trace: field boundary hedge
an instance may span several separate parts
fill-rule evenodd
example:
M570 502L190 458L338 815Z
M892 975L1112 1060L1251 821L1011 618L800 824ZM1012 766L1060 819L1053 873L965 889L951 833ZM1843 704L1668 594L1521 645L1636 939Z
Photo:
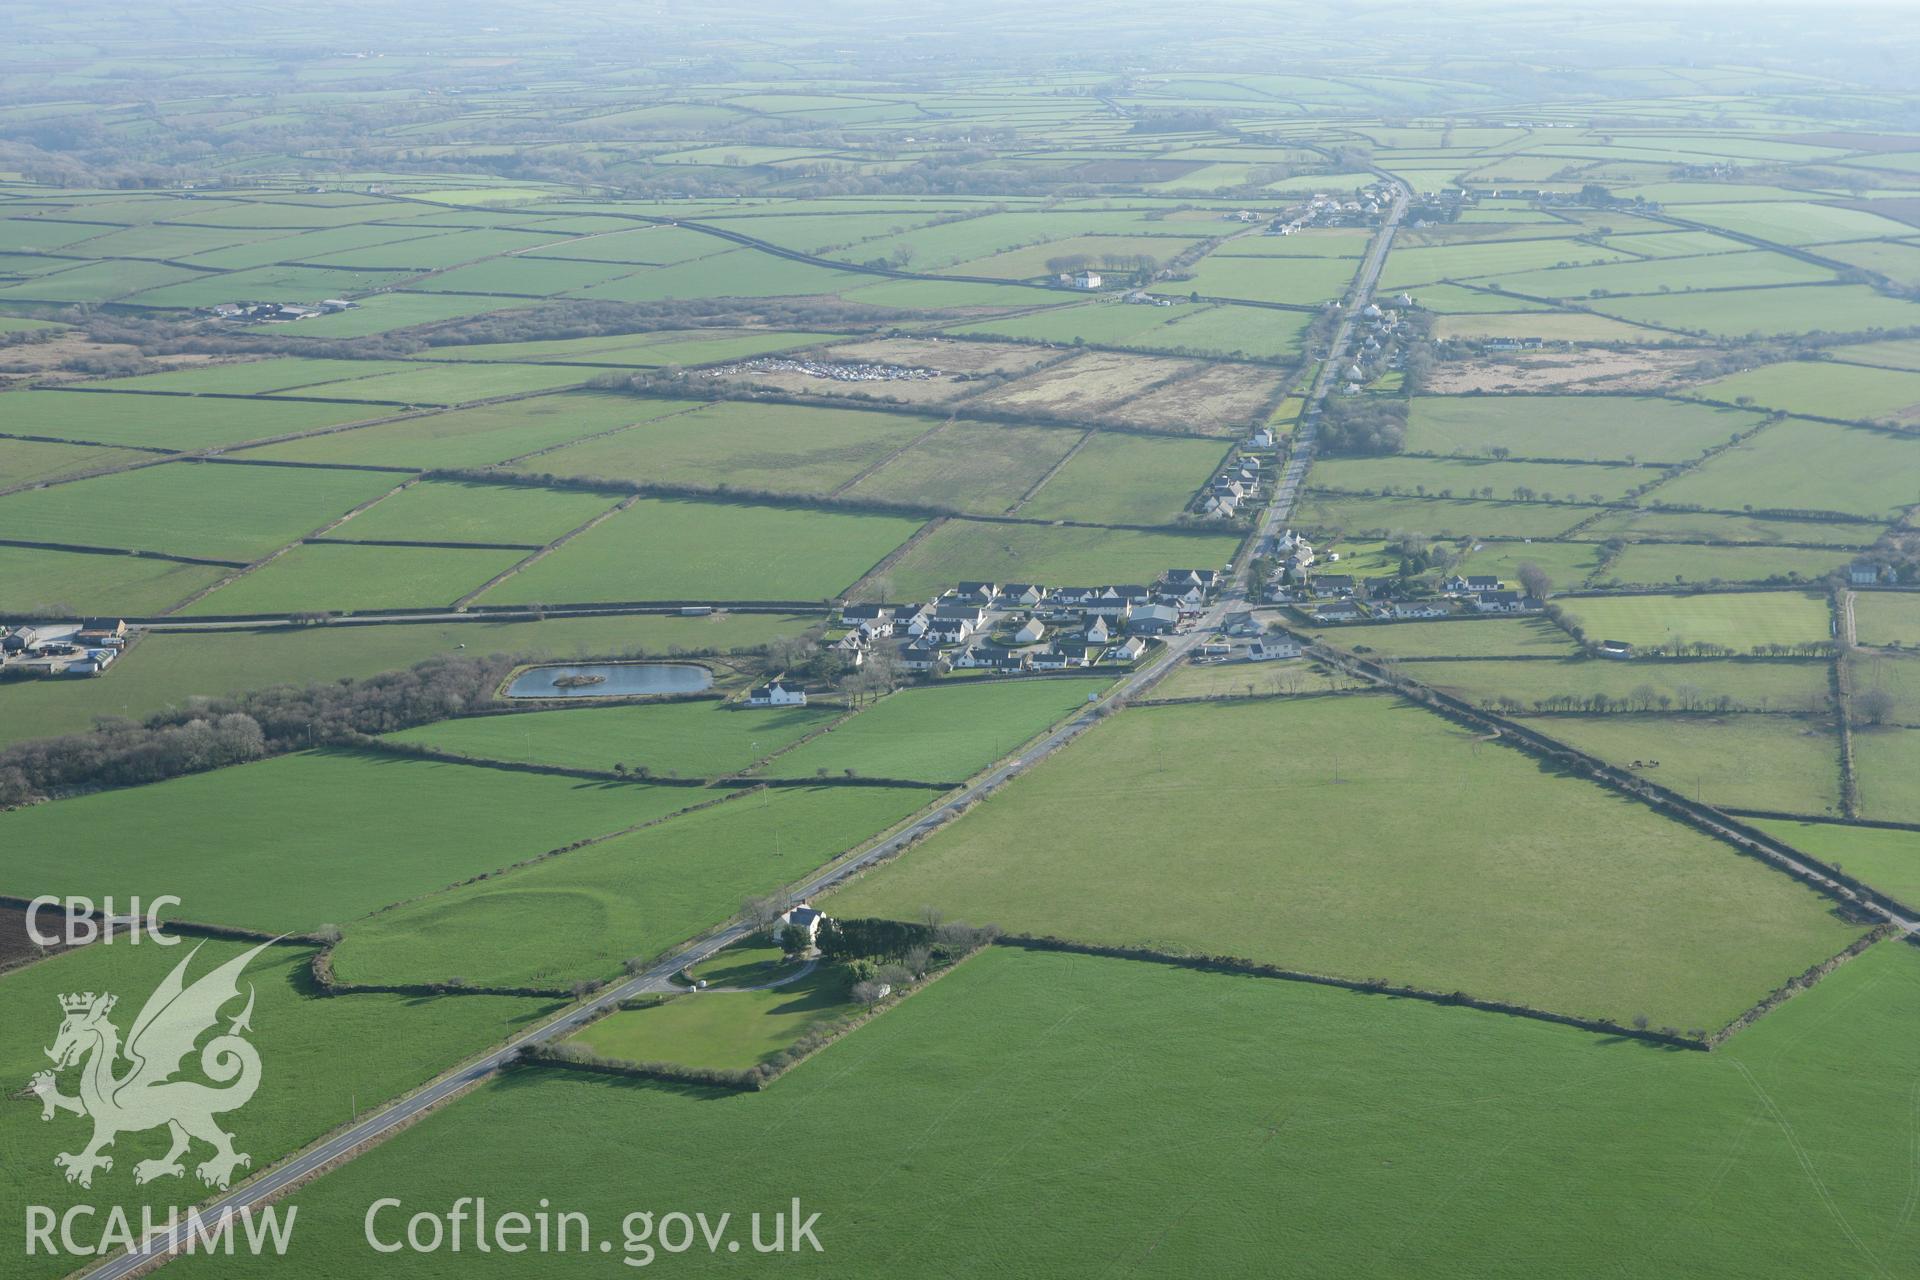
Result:
M1093 944L1050 936L1010 934L999 937L995 944L1036 951L1062 952L1153 963L1208 972L1226 973L1327 986L1366 994L1380 994L1527 1018L1636 1039L1673 1048L1704 1051L1711 1047L1706 1037L1685 1035L1673 1030L1642 1029L1608 1020L1554 1012L1518 1003L1475 997L1463 991L1446 992L1375 979L1350 979L1292 969L1240 957L1221 955L1184 955L1141 946Z
M951 790L964 784L958 782L860 776L841 773L795 778L748 778L737 774L691 777L664 776L632 770L621 772L528 761L518 761L471 755L421 743L401 742L363 735L347 740L347 745L359 750L511 772L568 777L619 784L696 788L733 786L737 779L743 785L772 787L843 786L924 790Z
M1810 967L1781 985L1708 1038L1708 1048L1717 1047L1733 1036L1800 992L1807 990L1843 964L1863 953L1870 947L1901 932L1896 926L1883 923L1840 952Z

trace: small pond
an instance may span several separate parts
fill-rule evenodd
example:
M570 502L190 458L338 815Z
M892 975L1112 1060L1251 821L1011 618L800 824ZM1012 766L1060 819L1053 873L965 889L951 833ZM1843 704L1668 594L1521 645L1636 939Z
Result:
M711 687L714 677L706 667L687 664L619 663L532 666L515 677L505 692L508 698L604 697L696 693Z

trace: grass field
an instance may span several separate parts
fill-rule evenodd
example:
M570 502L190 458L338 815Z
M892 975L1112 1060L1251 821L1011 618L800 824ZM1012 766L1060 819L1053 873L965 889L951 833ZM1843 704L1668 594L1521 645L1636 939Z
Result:
M1178 516L1224 458L1225 451L1220 443L1201 440L1157 439L1114 433L1096 433L1019 511L1025 517L1140 524L1170 523Z
M1914 1033L1902 1012L1920 997L1920 966L1910 951L1882 944L1711 1054L1663 1053L1567 1028L1328 989L1092 958L988 951L760 1093L726 1096L571 1073L526 1070L490 1084L296 1195L302 1231L278 1269L291 1276L370 1276L383 1269L364 1245L366 1207L382 1195L406 1195L406 1212L481 1194L493 1205L552 1203L586 1212L618 1251L617 1221L635 1204L702 1203L742 1214L789 1204L791 1171L767 1157L768 1135L811 1134L805 1212L819 1212L823 1253L787 1254L786 1265L812 1275L892 1277L906 1257L942 1257L954 1273L1081 1275L1095 1258L1116 1276L1264 1274L1281 1255L1292 1275L1319 1277L1422 1273L1506 1279L1589 1272L1598 1258L1623 1278L1786 1276L1873 1269L1857 1240L1891 1271L1909 1270L1920 1248L1904 1209L1910 1154L1900 1115L1916 1082ZM175 1264L194 1277L247 1275L246 1263L196 1257ZM525 1259L467 1253L464 1273L516 1275ZM701 1250L672 1259L706 1273L736 1270ZM1833 1212L1805 1212L1812 1177ZM600 1171L625 1161L635 1172L613 1184ZM1389 1226L1367 1206L1401 1206Z
M791 707L748 709L715 699L653 705L577 708L456 719L401 732L393 737L484 758L533 762L606 770L617 762L664 776L713 777L738 771L834 721L842 712L833 707Z
M1583 539L1605 540L1619 534L1631 541L1642 537L1689 541L1749 542L1759 544L1788 543L1858 547L1869 545L1881 530L1878 524L1804 520L1704 512L1682 512L1651 510L1607 512L1576 534Z
M1568 542L1523 541L1489 541L1466 544L1471 548L1458 570L1463 573L1496 575L1511 588L1519 587L1518 571L1521 565L1532 564L1544 570L1556 590L1578 587L1600 563L1599 548L1591 544Z
M418 417L266 447L241 455L251 459L426 468L455 468L487 465L693 407L689 403L589 393L576 393L538 397Z
M1869 591L1855 591L1852 596L1857 639L1860 644L1911 647L1920 647L1920 593L1904 593Z
M1593 506L1458 499L1446 500L1411 497L1346 497L1310 491L1303 494L1293 520L1296 527L1341 530L1348 536L1410 532L1457 538L1484 537L1557 537L1599 510Z
M609 833L669 813L703 797L686 789L587 783L574 779L343 752L322 752L275 759L135 788L104 792L0 814L0 830L13 854L1 879L10 894L178 895L180 918L260 929L303 931L352 919L378 907L527 858L584 837Z
M932 436L888 461L847 490L847 496L897 502L920 502L997 516L1015 505L1066 453L1082 436L1081 429L990 424L959 420L948 423Z
M653 955L732 916L746 897L776 890L894 824L938 795L932 790L823 787L766 789L462 888L434 893L347 927L347 938L336 953L336 974L352 982L436 981L458 976L477 984L557 984L611 977L629 957ZM714 793L662 787L692 803L719 798Z
M1743 652L1758 644L1790 644L1827 640L1831 631L1825 598L1813 592L1778 591L1690 595L1649 595L1561 599L1564 610L1582 620L1588 634L1595 639L1621 639L1644 648L1683 642L1703 642L1725 645Z
M90 554L0 546L0 610L23 612L116 613L136 617L159 613L220 578L227 571L216 567L116 554Z
M1416 452L1482 455L1502 446L1518 457L1677 462L1691 458L1760 422L1759 413L1692 405L1648 396L1419 396L1411 402L1405 448Z
M1495 498L1508 498L1524 490L1571 500L1614 501L1649 478L1646 472L1629 466L1499 461L1477 458L1394 457L1334 458L1315 462L1309 481L1316 489L1365 493L1392 490L1430 493L1442 497L1466 497L1490 487Z
M463 649L478 654L502 652L561 658L666 654L684 651L718 651L757 646L778 635L797 635L821 619L799 615L728 613L696 618L659 615L548 618L544 621L484 621L187 633L155 633L147 635L101 680L7 682L0 685L0 743L87 729L98 714L139 718L200 696L218 696L281 684L369 676Z
M1041 582L1052 586L1151 582L1168 569L1178 567L1212 567L1225 564L1237 548L1238 538L1231 535L1194 535L1108 529L997 524L952 519L908 550L888 571L892 599L909 599L968 580Z
M1735 709L1757 711L1825 711L1830 707L1828 665L1821 661L1618 661L1580 657L1555 662L1482 660L1423 662L1405 669L1412 678L1475 702L1506 695L1528 705L1557 695L1602 693L1623 700L1647 688L1678 706L1729 697Z
M1920 833L1905 830L1768 819L1748 819L1751 824L1797 848L1847 872L1896 901L1910 906L1920 900Z
M1081 707L1111 681L1092 677L954 684L902 690L879 701L831 731L775 758L760 771L770 776L796 778L853 771L861 775L945 782L965 779Z
M1853 428L1789 419L1663 486L1655 493L1665 502L1729 509L1753 509L1810 512L1828 511L1887 518L1920 499L1920 438L1861 428Z
M1920 729L1882 726L1858 728L1854 735L1854 757L1862 816L1874 820L1920 823Z
M395 477L376 473L176 463L13 494L0 499L0 537L75 543L246 562L291 541L394 487Z
M1191 278L1171 283L1166 290L1190 290L1209 297L1308 305L1318 305L1342 297L1352 283L1356 267L1355 261L1345 258L1293 257L1209 257L1192 267Z
M847 588L920 527L918 521L892 516L666 499L643 499L486 593L484 604L512 604L618 600L806 600L830 598Z
M498 543L543 545L612 508L617 497L580 491L428 480L409 487L361 513L329 534L329 538L353 541L412 541Z
M850 997L851 981L845 968L825 965L797 981L770 990L686 994L649 1008L620 1011L589 1026L571 1039L603 1057L640 1062L671 1062L693 1067L739 1070L751 1068L787 1048L812 1025L844 1017L860 1008Z
M1866 286L1832 285L1767 288L1595 300L1591 305L1595 311L1631 322L1724 338L1815 333L1866 333L1878 330L1910 328L1920 321L1920 306L1876 293Z
M1783 411L1832 418L1910 422L1920 413L1920 373L1833 362L1787 362L1763 366L1695 387L1689 393L1721 401L1733 401L1746 396L1755 403Z
M0 440L0 489L31 483L39 483L89 470L149 459L152 455L129 449L23 440Z
M376 406L95 392L58 392L46 390L24 392L8 399L10 429L26 434L97 443L139 446L152 449L183 450L206 448L297 433L387 415L394 410Z
M519 465L519 470L570 476L590 476L670 484L725 485L735 489L824 494L936 426L938 420L901 414L744 402L723 402L663 417L628 430L539 455Z
M1681 543L1644 543L1627 547L1608 567L1602 578L1627 584L1656 585L1679 582L1758 581L1790 578L1815 580L1845 565L1849 554L1843 550L1820 551L1803 548L1706 546Z
M1530 727L1623 767L1637 760L1648 763L1642 775L1670 789L1715 805L1821 815L1839 811L1839 745L1830 718L1769 715L1675 716L1624 714L1538 718L1529 721Z
M252 1039L264 1059L260 1089L252 1106L224 1121L256 1171L339 1125L436 1075L446 1064L499 1040L551 1007L534 1000L480 997L426 1002L380 995L338 999L315 998L307 968L312 951L301 947L270 948L251 963L241 985L256 992ZM188 979L197 978L249 949L243 943L192 938L172 947L114 945L86 947L0 977L0 1020L15 1029L0 1057L7 1079L22 1081L50 1064L40 1049L52 1043L62 1015L57 997L69 992L114 991L123 996L114 1020L125 1029L150 991L197 946ZM136 1185L133 1172L137 1162L165 1154L165 1133L125 1131L112 1148L114 1168L97 1176L91 1192L65 1183L52 1161L56 1152L81 1150L87 1131L76 1116L42 1124L37 1107L14 1104L0 1109L0 1189L17 1204L120 1204L139 1222L139 1205L153 1205L163 1221L166 1206L196 1203L208 1193L190 1166L211 1152L197 1143L184 1178ZM47 1257L44 1250L9 1273L18 1276L59 1276L73 1261ZM19 1258L27 1253L20 1216L10 1214L0 1225L0 1247ZM62 1090L76 1092L77 1073L65 1073Z
M1500 657L1548 654L1573 657L1578 649L1566 632L1544 617L1510 618L1476 618L1458 621L1415 621L1332 629L1318 635L1340 647L1398 657L1417 656Z
M1491 338L1538 337L1548 340L1582 343L1629 342L1649 340L1653 333L1645 328L1606 317L1580 312L1527 312L1450 315L1439 317L1434 324L1435 337L1472 340Z
M236 616L283 617L302 612L446 607L525 557L525 551L467 548L368 546L323 543L301 545L253 572L248 572L181 611L181 616Z
M991 920L1013 930L1244 956L1312 971L1398 981L1618 1019L1640 1012L1680 1027L1717 1026L1813 959L1840 949L1852 934L1812 894L1721 846L1593 785L1547 772L1522 753L1483 743L1426 712L1380 696L1134 708L1109 721L1069 753L1050 759L907 855L832 897L829 913L914 916L929 903L960 919ZM1197 796L1235 795L1237 822L1196 825L1189 806ZM1487 807L1530 815L1524 823L1435 822L1435 815Z

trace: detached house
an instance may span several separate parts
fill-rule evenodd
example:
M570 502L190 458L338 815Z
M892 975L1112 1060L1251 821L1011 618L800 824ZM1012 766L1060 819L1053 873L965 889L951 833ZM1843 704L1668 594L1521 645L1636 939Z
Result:
M1138 660L1146 650L1146 641L1138 636L1132 636L1108 650L1104 658L1109 661L1132 663Z
M1445 590L1458 594L1475 594L1501 590L1504 584L1498 577L1487 575L1464 576L1456 574L1447 579L1444 584Z
M1248 657L1250 661L1264 661L1296 658L1300 656L1302 651L1300 645L1292 639L1280 636L1255 641L1248 649Z
M1356 588L1355 580L1351 575L1337 574L1314 575L1310 583L1312 594L1317 598L1347 598L1352 596Z
M804 689L797 685L775 681L755 687L748 692L747 705L758 707L785 706L806 706L807 695Z

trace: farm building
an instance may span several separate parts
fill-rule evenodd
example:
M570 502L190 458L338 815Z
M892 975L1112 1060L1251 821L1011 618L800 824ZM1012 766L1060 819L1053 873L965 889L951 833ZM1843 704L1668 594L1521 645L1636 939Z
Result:
M752 688L747 695L747 705L758 707L785 706L806 706L807 695L804 689L796 685L774 681L767 684Z

